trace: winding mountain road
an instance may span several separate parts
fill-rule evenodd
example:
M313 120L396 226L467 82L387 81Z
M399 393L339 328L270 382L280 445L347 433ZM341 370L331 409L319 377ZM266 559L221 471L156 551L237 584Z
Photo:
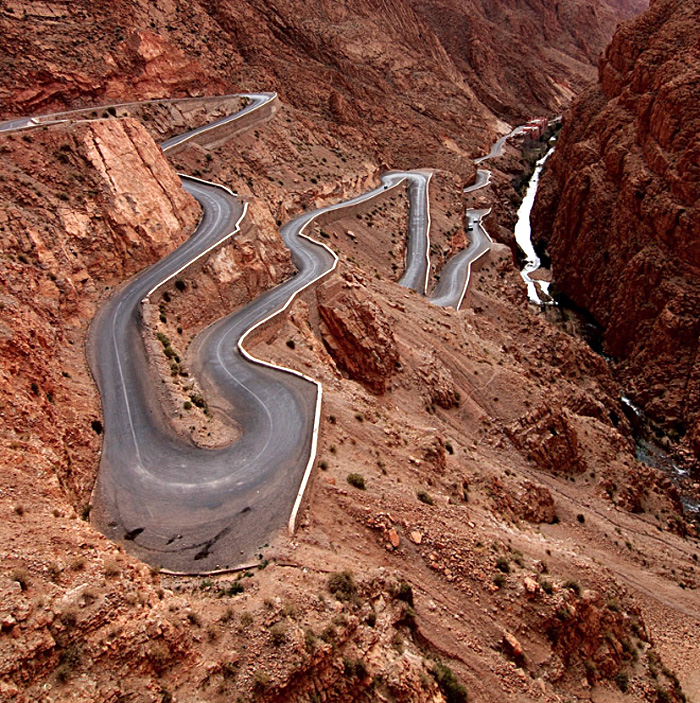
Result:
M492 241L481 223L481 218L489 214L490 210L478 210L470 209L467 213L467 220L471 235L471 240L469 245L449 259L444 265L441 271L439 280L430 298L430 302L441 307L453 307L459 311L469 286L473 264L488 253L491 247Z
M469 287L472 271L475 264L488 253L493 242L482 223L484 217L491 213L491 209L480 209L468 208L466 214L468 230L471 234L469 244L445 263L441 271L438 283L429 299L435 306L452 307L459 310ZM522 127L518 127L496 141L488 154L475 160L475 164L479 164L502 155L506 142L522 132ZM465 194L477 191L490 185L492 174L488 169L478 169L475 182L462 190Z
M403 176L408 183L408 192L410 208L404 273L398 284L411 289L422 295L426 295L428 283L430 266L429 250L430 246L430 222L429 185L432 173L423 171L412 171L393 174Z
M90 357L102 396L107 427L95 498L94 520L103 532L115 540L130 539L133 551L146 560L177 570L208 570L233 566L236 556L254 554L273 532L286 525L313 452L320 388L311 380L252 361L243 346L246 336L258 325L285 308L296 294L335 268L338 259L329 248L304 236L304 229L315 219L373 199L387 190L414 178L414 174L392 173L382 176L382 185L350 200L299 216L282 227L281 234L298 271L294 277L263 294L239 311L212 324L195 339L188 354L191 369L207 397L241 427L241 438L225 449L202 449L176 434L155 401L157 381L150 376L141 334L140 303L150 290L234 229L242 213L239 201L223 189L184 179L185 187L201 202L205 216L193 236L180 248L133 280L104 306L92 325L90 339ZM422 200L424 179L417 175L415 197ZM414 278L421 279L421 261L417 255ZM418 237L423 222L415 222Z
M101 393L105 422L105 435L99 475L94 494L93 521L109 538L131 542L130 550L145 560L178 571L208 571L231 567L257 551L270 535L288 523L292 528L315 456L322 392L320 384L300 373L255 359L245 349L245 339L259 326L288 307L296 295L336 268L338 258L328 247L307 237L304 231L313 220L340 218L344 209L368 202L406 182L410 204L405 271L399 283L426 296L429 271L429 171L384 173L379 187L349 200L298 216L280 229L298 271L295 276L263 294L242 309L212 324L194 340L187 354L191 369L211 405L228 415L240 428L240 437L231 445L218 449L203 449L175 432L157 401L159 380L152 377L143 338L142 302L165 282L237 232L247 207L227 188L183 176L183 185L202 205L203 217L191 238L171 254L131 279L101 308L91 326L88 355ZM467 290L472 262L487 253L491 241L479 221L488 212L471 210L467 215L473 232L471 245L447 262L431 300L436 305L459 307ZM162 143L164 152L238 120L277 99L274 93L245 94L250 103L240 112ZM2 124L0 130L27 128L57 115ZM488 185L491 173L480 169L474 189Z
M213 122L182 134L172 137L161 143L162 150L166 152L189 141L196 139L200 135L217 130L228 124L239 122L246 116L256 111L260 108L273 102L278 97L276 93L267 92L265 93L257 93L241 94L239 97L249 100L249 103L243 109L235 113L223 117Z

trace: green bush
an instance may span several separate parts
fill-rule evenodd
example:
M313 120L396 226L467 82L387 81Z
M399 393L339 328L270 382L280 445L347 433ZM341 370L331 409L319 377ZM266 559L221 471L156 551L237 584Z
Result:
M622 671L617 674L615 678L615 682L622 693L627 693L629 686L629 677L627 673Z
M430 494L423 490L419 490L416 494L418 500L425 504L432 506L434 505L434 501Z
M207 409L207 403L201 395L197 394L192 394L190 397L191 402L197 407L201 409Z
M554 588L552 582L547 579L540 579L540 586L544 592L550 596L553 592Z
M574 580L568 580L564 582L563 587L572 591L578 596L581 592L581 588L578 582Z
M407 582L401 581L397 592L395 597L399 600L406 602L408 605L413 606L414 604L414 596L412 588Z
M465 687L459 682L450 668L440 662L435 662L431 672L446 700L446 703L466 703L468 700L468 695Z
M352 572L345 570L341 572L334 572L329 576L327 584L329 592L339 601L350 601L355 599L357 594L357 585L354 580Z
M272 644L276 647L280 647L286 641L287 637L287 628L283 622L278 622L270 628L271 640Z
M360 680L366 679L367 671L365 663L359 659L351 659L345 658L343 661L345 677L350 678L356 678Z
M416 621L416 612L414 608L410 605L406 604L403 608L399 619L397 624L407 627L411 630L415 629L417 624Z
M496 563L496 568L505 574L509 574L511 571L509 560L504 557L499 557Z
M305 648L307 652L312 653L316 650L317 646L317 642L318 638L310 627L307 627L305 631L304 636Z
M362 490L366 490L366 485L364 477L360 474L356 473L352 473L347 476L347 482L352 486Z
M236 580L227 588L225 592L227 596L231 596L236 595L241 593L245 590L243 585L240 580Z

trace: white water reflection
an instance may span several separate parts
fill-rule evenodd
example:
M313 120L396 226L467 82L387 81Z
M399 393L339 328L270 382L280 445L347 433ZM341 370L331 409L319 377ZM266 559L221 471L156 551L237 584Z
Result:
M536 164L535 170L528 184L527 191L518 211L518 218L514 232L516 242L525 255L526 259L525 266L520 273L527 286L530 301L539 305L543 303L538 292L538 284L544 294L548 296L549 283L533 280L530 275L540 267L541 262L535 251L531 238L531 225L530 218L538 187L540 176L546 161L555 150L552 146L548 151Z

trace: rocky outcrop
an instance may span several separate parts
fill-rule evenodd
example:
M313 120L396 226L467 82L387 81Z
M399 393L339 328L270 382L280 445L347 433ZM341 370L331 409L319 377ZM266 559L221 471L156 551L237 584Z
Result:
M488 492L494 511L511 521L522 520L535 524L550 523L555 522L556 514L554 501L550 491L546 487L527 481L523 484L521 491L517 494L498 477L493 477L488 484Z
M554 521L556 514L554 501L550 491L544 486L527 481L524 485L518 501L519 505L519 513L521 517L529 522L536 524L545 523L549 524Z
M452 373L441 361L434 350L423 353L419 368L419 373L422 383L426 386L429 403L437 405L445 409L449 409L459 405L460 394L455 385Z
M698 355L700 328L697 312L700 301L700 251L697 234L700 229L700 176L697 138L700 110L697 88L700 71L700 50L696 41L700 27L699 5L675 0L657 0L643 16L621 27L599 65L599 83L581 96L567 115L558 148L544 175L534 212L535 233L552 258L557 288L590 312L603 327L606 351L619 360L617 371L629 394L655 421L680 434L688 432L696 454L700 452L700 361Z
M339 368L351 378L361 383L374 393L381 394L386 390L387 384L398 368L400 363L398 348L390 326L380 309L368 298L362 299L359 293L337 282L332 282L319 287L317 295L323 342Z
M552 645L560 664L559 675L563 677L571 674L579 668L591 685L603 679L611 680L619 676L628 663L632 664L637 644L632 640L649 641L639 611L633 607L624 612L618 600L611 598L607 601L598 592L586 591L579 596L581 586L575 581L565 581L560 598L560 602L554 614L543 623L543 628Z
M21 135L0 135L0 200L0 230L4 255L0 263L2 321L0 325L0 402L3 418L0 439L0 507L4 516L0 621L1 634L0 695L3 701L55 671L60 680L68 680L83 660L114 656L140 671L151 671L150 652L159 647L176 663L188 647L186 636L152 611L160 601L145 566L138 566L88 525L90 494L99 462L102 427L99 399L85 362L85 343L89 322L111 287L169 252L191 232L200 213L196 202L183 190L177 176L147 132L137 122L112 120L87 123L71 128L56 126ZM103 698L99 692L86 689L86 697Z
M0 264L3 315L0 348L3 363L0 378L0 395L4 400L3 464L15 466L33 464L32 471L47 470L67 491L75 505L87 503L96 471L100 426L90 424L100 419L99 403L84 362L83 346L88 323L109 287L170 251L186 238L198 219L199 206L182 188L178 178L146 131L138 123L127 120L86 122L72 130L58 126L23 135L0 135L0 149L3 153L0 195L4 204L0 217L4 256Z
M540 469L567 475L581 473L586 469L584 458L580 448L575 426L568 417L568 411L560 406L543 405L509 426L506 431L512 442L527 456L528 460L533 461Z
M4 14L0 21L10 54L9 63L25 77L16 83L17 74L0 92L5 112L9 109L24 113L45 112L66 107L128 101L137 96L142 99L231 92L229 82L209 73L193 51L152 30L128 30L124 27L146 26L148 22L138 22L139 7L130 3L92 3L89 12L62 2L13 3L12 11ZM76 42L71 38L80 35Z

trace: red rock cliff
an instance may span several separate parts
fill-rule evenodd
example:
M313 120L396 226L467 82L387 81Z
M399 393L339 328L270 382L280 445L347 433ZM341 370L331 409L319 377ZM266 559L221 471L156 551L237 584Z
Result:
M181 187L179 179L145 129L133 120L87 122L73 128L61 126L0 137L3 162L0 172L0 230L4 255L0 268L2 322L0 338L0 400L3 406L4 429L0 438L0 464L19 468L18 476L54 475L75 505L88 502L100 442L90 422L100 417L98 399L85 369L83 344L88 324L109 287L163 256L184 240L196 223L200 207Z
M610 40L615 27L619 21L639 13L648 6L648 0L604 0L592 3L583 3L577 0L515 2L507 0L414 0L414 4L426 19L482 101L497 113L516 121L544 110L553 111L565 104L593 78L598 57Z
M533 112L558 111L592 76L594 63L621 16L645 0L568 0L559 3L470 0L432 0L426 4L410 0L320 2L243 0L144 3L134 0L14 1L0 15L0 44L7 70L0 77L0 115L9 117L115 101L266 89L278 90L283 103L309 112L320 122L319 131L345 136L353 143L363 142L376 161L399 167L432 166L458 169L471 177L464 156L477 154L493 140L494 111L503 118L518 119Z
M536 234L548 244L559 289L592 313L605 329L605 348L620 361L617 368L631 395L652 417L671 429L688 430L698 452L700 409L700 358L698 348L700 329L700 141L700 1L654 0L650 9L636 20L621 26L599 65L599 84L580 96L567 116L558 148L544 177L534 212Z

